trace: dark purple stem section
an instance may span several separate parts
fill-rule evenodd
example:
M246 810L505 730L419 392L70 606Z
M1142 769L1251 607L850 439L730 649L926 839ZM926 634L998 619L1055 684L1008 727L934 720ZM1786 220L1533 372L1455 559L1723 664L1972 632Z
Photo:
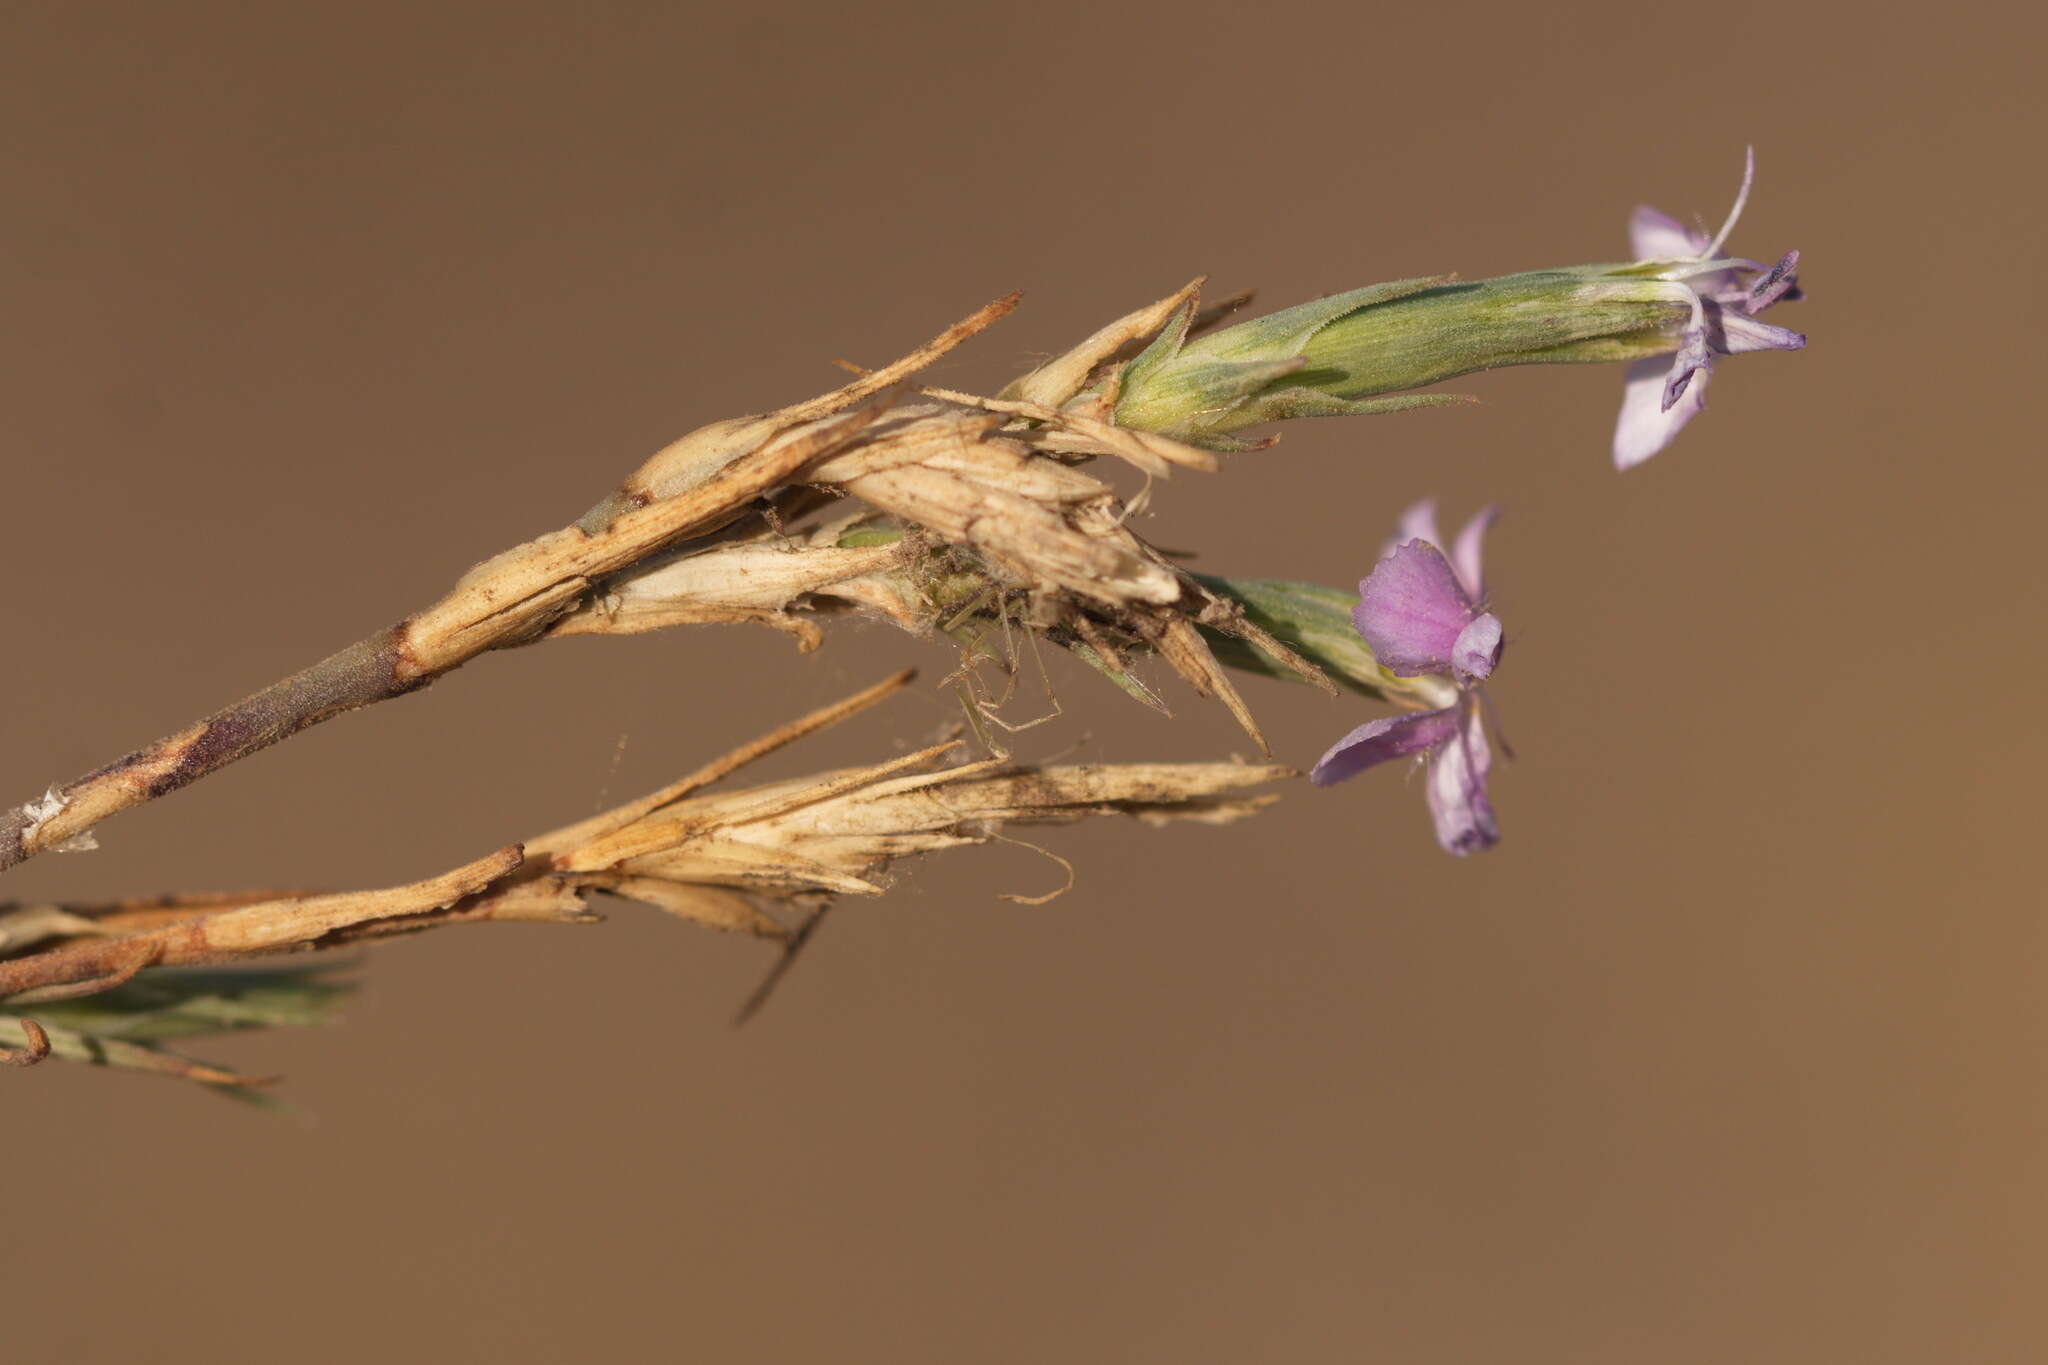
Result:
M404 628L402 624L377 633L292 676L279 681L187 729L120 758L57 789L66 802L66 813L77 810L90 816L83 827L184 786L224 766L335 715L399 695L432 680L411 664L403 646ZM41 849L28 843L34 819L25 805L0 814L0 871L21 863ZM72 822L59 816L55 820L68 827Z

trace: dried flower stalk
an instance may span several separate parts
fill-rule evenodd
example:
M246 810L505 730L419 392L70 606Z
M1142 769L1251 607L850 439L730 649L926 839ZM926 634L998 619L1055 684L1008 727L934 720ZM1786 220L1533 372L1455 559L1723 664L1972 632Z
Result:
M700 475L657 497L631 482L608 502L609 513L540 537L477 565L436 604L218 713L0 815L0 871L46 850L72 845L106 817L166 794L327 718L417 689L482 652L528 641L590 591L593 583L677 541L714 532L745 514L762 498L871 423L884 409L859 406L925 366L1015 307L1015 294L980 310L907 357L830 394L767 416L719 425L672 445ZM714 447L724 457L714 463L701 458Z
M1243 789L1297 774L1289 768L1233 762L1035 766L1000 759L946 766L961 745L951 740L886 762L731 792L702 795L702 789L766 754L896 694L914 676L907 671L757 739L657 792L407 886L341 894L172 898L101 906L34 906L0 915L0 943L49 947L0 961L0 1000L10 1010L115 988L149 968L243 963L280 954L324 950L453 924L498 921L588 923L597 920L586 899L599 892L647 903L703 926L787 942L794 931L776 912L842 895L879 896L894 863L920 854L990 842L1006 824L1063 824L1095 815L1125 814L1151 825L1181 819L1223 824L1251 815L1277 798Z

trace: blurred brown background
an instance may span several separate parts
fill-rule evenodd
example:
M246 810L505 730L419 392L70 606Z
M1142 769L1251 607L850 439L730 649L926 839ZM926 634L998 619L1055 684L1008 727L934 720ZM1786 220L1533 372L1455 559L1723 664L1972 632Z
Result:
M2039 1360L2048 1350L2048 1065L2038 818L2040 244L2038 24L1951 5L1935 26L1830 8L1038 6L688 13L683 7L370 5L9 6L0 36L4 635L0 770L11 802L159 734L424 603L482 555L572 518L648 451L701 422L828 388L835 356L880 362L1012 286L1026 307L942 369L946 383L988 387L1198 271L1275 306L1380 279L1617 258L1638 200L1719 221L1752 140L1762 172L1737 248L1806 251L1810 350L1729 364L1705 419L1628 478L1608 468L1613 369L1522 370L1463 382L1485 407L1293 428L1281 448L1163 488L1146 534L1235 571L1351 582L1412 497L1507 504L1491 562L1515 646L1494 691L1521 757L1495 783L1508 843L1463 863L1435 850L1417 791L1385 771L1224 832L1100 823L1045 836L1081 873L1075 892L1037 909L995 898L1057 885L1058 869L1017 848L930 860L885 901L842 911L755 1025L725 1027L769 954L627 908L601 930L464 929L380 951L345 1027L193 1049L288 1081L313 1122L273 1121L186 1086L56 1065L0 1076L0 1356L17 1361L492 1360L1890 1362ZM771 633L708 629L491 656L418 696L331 724L103 830L103 852L38 860L5 878L8 897L408 880L663 781L733 741L941 649L868 627L805 659ZM1246 748L1223 713L1180 692L1171 724L1066 668L1064 718L1024 736L1031 754L1200 759ZM893 754L948 715L929 690L773 762L763 777ZM1281 755L1304 764L1370 709L1251 682Z

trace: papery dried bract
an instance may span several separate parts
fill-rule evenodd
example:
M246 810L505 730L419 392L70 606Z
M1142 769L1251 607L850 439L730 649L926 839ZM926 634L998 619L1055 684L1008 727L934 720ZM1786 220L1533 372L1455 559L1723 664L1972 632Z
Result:
M1150 820L1230 820L1251 814L1274 798L1238 795L1242 789L1291 775L1289 768L1228 763L1029 766L997 761L939 768L952 746L946 745L895 761L749 790L695 798L663 808L590 844L557 853L556 863L571 872L610 871L687 883L737 887L778 898L803 893L875 895L883 888L875 879L903 858L988 841L1003 824L1066 823L1092 815L1127 814Z

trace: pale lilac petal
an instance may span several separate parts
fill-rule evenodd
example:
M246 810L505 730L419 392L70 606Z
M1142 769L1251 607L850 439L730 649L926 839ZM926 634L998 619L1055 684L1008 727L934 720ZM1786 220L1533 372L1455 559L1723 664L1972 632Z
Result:
M1695 259L1705 254L1709 239L1704 232L1688 226L1650 206L1643 205L1636 208L1630 220L1629 231L1631 248L1635 261Z
M1418 754L1453 740L1459 733L1458 713L1453 707L1441 710L1381 718L1358 728L1333 745L1316 764L1309 775L1314 786L1333 785L1382 762Z
M1464 525L1451 549L1451 561L1462 585L1475 603L1484 601L1485 593L1482 566L1482 551L1485 535L1498 520L1500 513L1498 505L1489 505L1478 512Z
M1487 793L1487 779L1491 765L1491 754L1477 709L1468 707L1461 721L1447 741L1433 749L1429 758L1425 792L1438 841L1444 851L1460 856L1492 847L1500 841L1499 828Z
M1663 357L1651 357L1631 363L1626 370L1624 394L1613 442L1613 457L1617 469L1629 469L1661 451L1703 407L1709 371L1701 370L1693 376L1682 397L1667 410L1662 403L1671 362Z
M1405 510L1398 521L1395 538L1386 544L1381 555L1382 560L1390 555L1400 546L1414 540L1421 540L1442 547L1443 543L1438 527L1437 502L1433 497L1420 500Z
M1744 272L1758 272L1764 269L1762 263L1739 257L1719 257L1679 261L1659 270L1653 278L1670 283L1682 283L1701 294L1717 297L1730 292L1746 296L1746 287L1740 279Z
M1435 546L1416 539L1396 548L1360 585L1361 602L1353 610L1354 623L1378 662L1400 677L1452 672L1454 649L1462 631L1470 624L1476 612L1444 554Z
M1503 646L1503 634L1500 620L1489 612L1476 617L1461 631L1453 645L1452 658L1454 671L1462 684L1486 679L1497 665Z
M1710 330L1713 349L1731 355L1763 350L1795 350L1803 348L1807 338L1802 334L1764 322L1738 310L1718 308Z

